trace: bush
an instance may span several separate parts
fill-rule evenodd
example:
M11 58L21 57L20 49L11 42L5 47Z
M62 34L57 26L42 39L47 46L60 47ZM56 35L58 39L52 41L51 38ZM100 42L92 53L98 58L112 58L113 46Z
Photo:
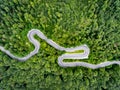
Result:
M118 0L0 0L0 45L3 46L15 55L20 56L28 55L27 54L34 49L33 45L29 41L26 35L30 29L35 28L40 29L46 36L54 41L60 45L66 47L74 47L78 45L87 44L91 50L90 55L88 59L84 61L95 64L100 63L106 61L118 60L120 57L120 1ZM58 51L49 45L44 41L36 37L36 39L40 42L41 46L39 53L31 58L25 62L21 62L14 60L4 53L0 51L0 89L11 90L47 90L45 89L52 90L106 90L119 90L120 86L120 69L119 65L113 65L103 68L94 70L82 67L64 68L60 67L57 63L57 59L63 52Z

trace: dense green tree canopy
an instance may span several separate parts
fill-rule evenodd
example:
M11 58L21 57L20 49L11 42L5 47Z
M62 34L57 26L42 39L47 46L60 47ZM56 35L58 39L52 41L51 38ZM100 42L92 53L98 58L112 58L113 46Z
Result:
M35 48L29 41L27 37L28 31L33 28L39 29L49 38L53 40L60 45L66 47L73 47L78 45L87 44L90 49L90 55L88 59L83 61L96 64L106 61L119 60L120 58L120 0L0 0L0 45L5 47L7 49L13 54L21 57L26 55ZM105 90L103 89L110 90L119 90L120 86L120 65L111 65L107 67L99 69L94 70L82 67L64 68L60 67L57 63L57 57L66 52L58 51L54 48L49 45L44 41L35 36L36 39L40 42L41 46L39 53L31 58L25 62L21 62L14 60L4 53L0 51L0 89L5 90L47 90L45 89L54 90Z

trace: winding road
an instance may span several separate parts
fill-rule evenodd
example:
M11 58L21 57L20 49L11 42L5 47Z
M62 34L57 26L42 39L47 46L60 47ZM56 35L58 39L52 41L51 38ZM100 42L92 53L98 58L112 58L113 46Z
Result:
M29 59L31 57L38 53L38 52L40 48L40 44L34 37L34 35L36 35L40 37L41 39L45 41L50 45L56 49L62 51L68 52L69 53L62 54L62 55L58 57L58 64L62 67L72 67L81 66L89 68L94 69L105 67L113 64L120 64L120 61L109 61L103 62L99 64L92 64L85 62L63 62L64 59L88 59L88 58L90 51L90 50L87 45L81 45L76 47L66 48L59 45L52 40L47 38L40 30L36 29L33 29L29 31L27 35L27 36L29 40L34 46L35 47L33 51L32 51L27 55L23 57L19 57L15 56L9 51L4 48L5 47L0 46L0 50L8 55L12 58L20 61L25 61ZM77 53L75 52L79 50L83 50L85 52L79 53ZM70 53L70 52L74 52L75 53Z

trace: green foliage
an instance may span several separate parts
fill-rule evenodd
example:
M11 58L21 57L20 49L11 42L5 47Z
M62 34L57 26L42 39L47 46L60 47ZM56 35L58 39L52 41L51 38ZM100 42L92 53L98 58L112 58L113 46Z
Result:
M29 41L26 36L28 31L33 28L39 29L49 38L53 40L60 45L66 47L73 47L78 45L87 44L91 50L89 58L86 62L97 64L106 61L119 60L120 56L120 0L0 0L0 45L11 51L14 55L21 56L27 55L31 51L34 49L33 45ZM1 51L0 54L0 89L3 90L46 90L46 89L51 90L111 90L119 90L120 86L120 67L117 65L113 65L103 68L95 70L88 69L83 67L65 68L59 67L57 60L58 56L64 53L56 50L45 42L40 39L36 37L41 43L41 47L39 53L27 61L25 62L21 62L14 60Z

